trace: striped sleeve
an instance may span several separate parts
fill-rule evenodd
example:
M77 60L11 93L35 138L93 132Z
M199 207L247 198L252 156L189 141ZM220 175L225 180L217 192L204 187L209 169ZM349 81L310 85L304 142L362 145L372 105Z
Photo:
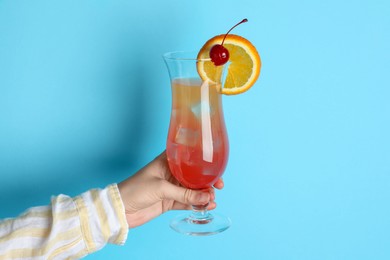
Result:
M103 189L94 189L86 192L74 198L64 195L60 195L51 199L51 205L31 208L17 218L9 219L0 222L0 259L79 259L102 248L108 243L123 245L126 241L128 230L125 214L124 207L116 184L112 184Z

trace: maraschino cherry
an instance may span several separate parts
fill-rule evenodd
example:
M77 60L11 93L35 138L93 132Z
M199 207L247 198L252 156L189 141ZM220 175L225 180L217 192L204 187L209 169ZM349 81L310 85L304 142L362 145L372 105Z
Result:
M211 59L211 61L215 64L213 65L219 66L225 64L229 59L229 53L228 51L223 45L224 42L226 37L230 32L233 29L240 24L248 21L247 19L243 19L243 20L232 27L225 35L223 39L221 44L217 44L213 46L210 50L209 55Z

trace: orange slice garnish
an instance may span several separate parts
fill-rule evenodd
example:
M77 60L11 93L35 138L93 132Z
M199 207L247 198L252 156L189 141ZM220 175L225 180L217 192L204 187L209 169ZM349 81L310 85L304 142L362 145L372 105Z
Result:
M251 42L240 36L230 34L226 36L223 46L228 50L230 55L228 68L224 84L221 90L222 94L230 95L242 93L248 90L254 85L260 74L261 64L261 59L256 49ZM221 66L215 66L211 60L210 61L198 62L197 69L200 76L203 80L215 81L213 79L218 78L221 72ZM198 59L210 59L209 54L211 47L218 43L220 45L225 35L218 35L207 41L198 53Z

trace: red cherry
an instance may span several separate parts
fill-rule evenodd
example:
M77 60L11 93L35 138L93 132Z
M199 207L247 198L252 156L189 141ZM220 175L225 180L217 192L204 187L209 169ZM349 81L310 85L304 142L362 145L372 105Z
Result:
M229 59L229 53L227 49L222 45L218 44L215 44L211 49L209 54L211 59L214 64L214 65L219 66L225 64Z
M230 56L228 51L223 45L224 42L226 37L230 32L233 29L240 24L248 21L247 19L243 19L243 20L232 27L225 35L223 39L221 44L217 44L213 46L210 50L209 55L211 59L215 66L219 66L224 64L229 60L229 56Z

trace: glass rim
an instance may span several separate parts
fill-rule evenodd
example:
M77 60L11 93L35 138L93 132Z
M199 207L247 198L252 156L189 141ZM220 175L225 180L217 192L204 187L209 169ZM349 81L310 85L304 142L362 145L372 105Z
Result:
M166 60L188 61L199 61L203 62L207 61L211 61L211 58L206 58L198 59L197 57L198 51L171 51L163 54L163 58Z

